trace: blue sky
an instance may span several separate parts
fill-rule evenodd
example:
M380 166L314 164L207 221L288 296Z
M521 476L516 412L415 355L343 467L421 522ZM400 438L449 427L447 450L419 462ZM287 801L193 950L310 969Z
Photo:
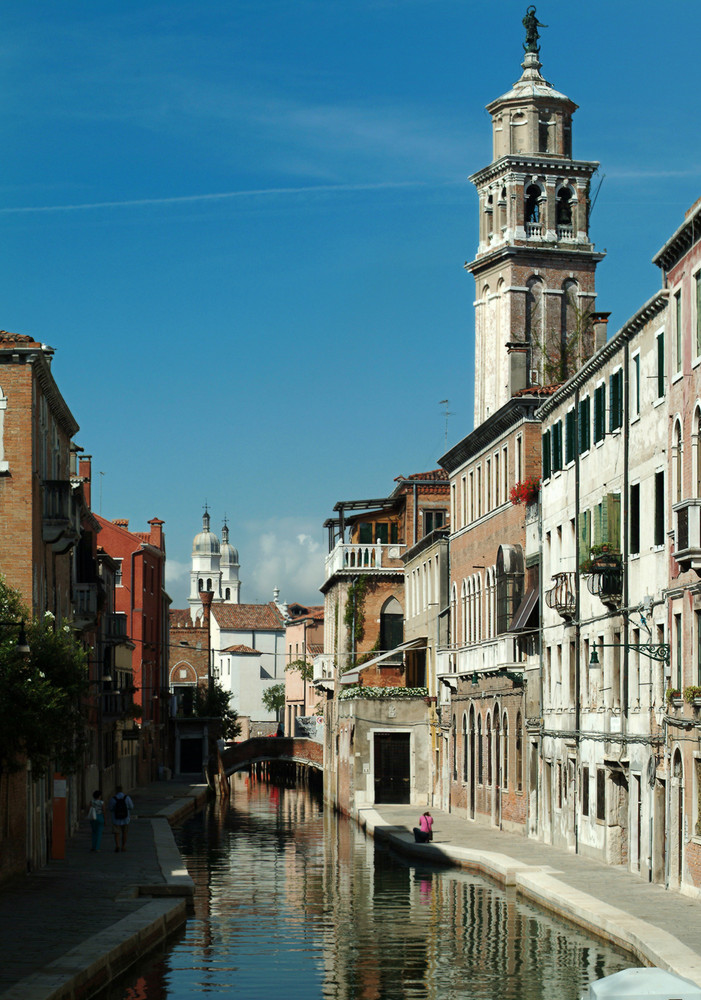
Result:
M82 428L76 440L94 459L94 506L109 518L126 517L137 531L154 515L165 519L173 606L185 606L191 544L207 500L217 533L225 513L241 557L242 601L268 600L277 584L286 599L319 603L326 540L321 525L339 499L387 495L396 476L434 468L445 447L444 399L449 399L448 445L472 430L474 285L462 266L476 251L476 194L466 178L491 160L491 127L484 105L508 89L521 73L524 2L476 3L466 0L278 0L186 3L156 0L5 0L0 9L0 126L3 138L0 209L3 254L1 328L31 335L55 347L54 376ZM581 106L574 119L574 156L599 161L604 178L592 216L592 239L608 253L598 272L598 309L611 310L610 330L615 331L660 285L651 259L701 192L701 131L698 127L697 71L701 5L687 0L659 4L593 0L571 17L567 6L538 3L544 76Z

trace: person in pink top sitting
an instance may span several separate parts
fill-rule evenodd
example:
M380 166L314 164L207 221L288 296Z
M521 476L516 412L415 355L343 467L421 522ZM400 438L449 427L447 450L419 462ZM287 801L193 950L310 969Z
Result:
M414 833L415 841L421 843L425 843L432 840L432 834L433 818L428 810L421 815L419 822L419 828L414 828Z

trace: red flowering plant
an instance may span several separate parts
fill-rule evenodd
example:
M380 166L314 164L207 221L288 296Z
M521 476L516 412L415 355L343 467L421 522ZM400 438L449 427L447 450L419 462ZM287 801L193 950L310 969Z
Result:
M509 498L512 505L530 504L537 500L540 491L541 483L539 478L535 477L530 477L515 484L510 491Z

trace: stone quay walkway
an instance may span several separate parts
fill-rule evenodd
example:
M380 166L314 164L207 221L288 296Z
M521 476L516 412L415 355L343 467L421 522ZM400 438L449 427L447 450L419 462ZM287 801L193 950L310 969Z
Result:
M527 838L470 822L462 815L433 809L433 841L429 844L415 844L413 833L423 809L404 805L383 805L360 810L358 821L368 834L387 840L399 851L432 864L455 865L485 875L506 886L512 886L526 898L611 942L631 951L643 965L656 966L701 984L701 901L655 884L650 884L624 868L606 865L595 860Z
M91 997L184 923L194 887L175 844L171 827L199 809L208 796L206 786L176 781L157 782L129 792L134 804L125 851L117 853L108 819L99 852L90 852L90 828L86 817L76 834L67 841L65 860L54 860L40 870L11 880L0 887L0 1000L82 1000Z
M100 853L91 854L87 819L67 845L67 858L0 887L0 1000L87 1000L184 923L193 885L175 845L171 827L202 806L206 798L206 787L175 780L131 791L135 806L126 853L114 853L114 840L107 828ZM701 901L647 883L632 873L522 837L471 823L458 814L434 810L434 838L431 844L415 844L412 833L423 807L384 805L362 809L356 819L367 834L389 841L394 848L421 863L458 866L485 875L588 930L631 951L641 963L655 965L701 984Z

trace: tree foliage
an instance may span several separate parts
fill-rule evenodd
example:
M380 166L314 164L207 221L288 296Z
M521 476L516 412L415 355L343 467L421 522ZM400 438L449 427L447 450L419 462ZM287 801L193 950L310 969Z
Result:
M263 692L262 699L264 706L270 711L274 711L277 716L284 707L285 703L285 686L282 682L269 687Z
M0 576L0 771L13 772L23 769L29 761L34 778L40 778L52 761L59 770L70 774L78 768L87 745L87 707L88 675L86 654L68 623L57 624L51 612L38 620L28 620L28 612L19 593L10 588ZM25 627L30 653L21 653L17 648L19 624L26 620Z
M193 706L194 716L202 718L214 718L221 719L222 725L222 737L226 739L233 739L240 735L241 725L238 719L238 713L230 707L229 694L215 681L212 686L211 691L206 687L197 688Z
M286 671L294 671L300 674L302 680L309 681L313 679L313 664L310 663L303 659L295 659L285 666Z

